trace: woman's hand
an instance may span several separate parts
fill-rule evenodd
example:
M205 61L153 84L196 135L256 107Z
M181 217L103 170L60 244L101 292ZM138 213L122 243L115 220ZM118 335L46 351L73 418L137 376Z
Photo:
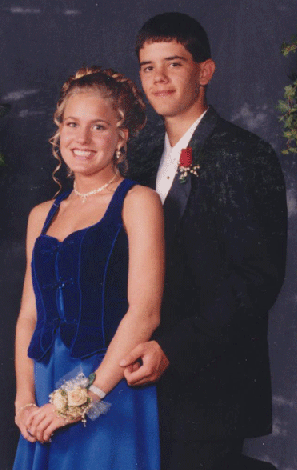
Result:
M17 410L15 418L15 422L24 438L28 440L30 442L36 442L36 438L29 433L26 424L29 419L38 408L37 406L31 405L28 406L24 405L26 406L20 408L19 411Z
M68 420L58 415L55 410L54 406L50 403L36 409L27 417L25 424L29 437L34 440L29 442L35 442L36 440L42 443L49 442L52 435L56 430L69 424ZM76 420L71 420L71 424L80 421L80 417Z

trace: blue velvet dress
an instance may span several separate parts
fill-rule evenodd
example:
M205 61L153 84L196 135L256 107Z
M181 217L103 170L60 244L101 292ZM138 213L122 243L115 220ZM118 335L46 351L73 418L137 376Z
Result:
M87 376L98 367L121 319L127 310L128 243L121 216L124 198L134 183L126 178L117 188L103 218L94 225L72 233L62 242L45 234L61 203L70 193L62 193L55 201L45 222L43 230L34 247L32 261L32 275L37 307L37 324L29 349L29 357L34 358L35 372L36 400L38 405L47 404L49 394L56 388L59 381L72 371L79 369ZM52 437L52 442L46 444L30 443L21 436L18 446L13 470L159 470L159 436L157 402L155 386L139 388L128 387L123 379L104 399L112 405L108 412L92 422L89 418L85 427L81 422L59 429Z

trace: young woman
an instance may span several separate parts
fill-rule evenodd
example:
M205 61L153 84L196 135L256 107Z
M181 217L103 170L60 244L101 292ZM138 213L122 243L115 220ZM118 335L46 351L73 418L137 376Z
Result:
M163 216L159 197L149 188L142 187L123 177L120 169L125 166L126 141L145 124L144 106L139 92L131 81L112 71L95 67L81 69L64 84L54 117L58 129L52 140L54 155L59 158L58 149L73 178L73 189L59 194L55 200L46 202L34 208L29 217L27 241L27 265L21 309L17 324L16 339L16 368L17 382L16 405L16 422L20 429L21 435L13 470L111 470L157 470L159 466L158 418L155 387L129 388L123 377L123 370L119 364L122 358L139 343L148 340L159 323L159 315L163 286ZM83 424L87 413L99 414L105 395L110 407L107 413Z

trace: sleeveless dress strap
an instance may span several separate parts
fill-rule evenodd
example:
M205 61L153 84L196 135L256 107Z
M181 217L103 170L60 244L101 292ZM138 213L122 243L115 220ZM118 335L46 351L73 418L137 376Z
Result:
M112 214L112 217L115 222L122 222L122 213L123 205L125 197L130 189L134 186L138 184L138 183L127 178L123 180L117 188L113 196L107 211L108 214Z
M63 201L71 193L71 189L61 193L57 196L50 209L43 226L41 233L43 235L45 234L50 224L60 205L61 201Z
M137 183L129 179L124 179L117 188L113 196L108 209L107 212L113 215L113 219L120 223L121 220L122 210L125 197L129 190ZM71 190L67 190L57 196L48 214L43 227L41 234L44 235L48 229L49 226L59 207L61 202L66 199L71 192Z

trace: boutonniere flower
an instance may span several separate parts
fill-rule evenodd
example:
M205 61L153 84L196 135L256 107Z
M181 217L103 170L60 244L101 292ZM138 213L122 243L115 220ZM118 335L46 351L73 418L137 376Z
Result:
M179 176L181 183L185 182L187 178L189 173L191 173L198 177L199 176L198 171L200 169L200 165L193 165L192 158L192 148L190 147L185 148L187 149L182 149L181 151L179 165L179 171L180 175Z

